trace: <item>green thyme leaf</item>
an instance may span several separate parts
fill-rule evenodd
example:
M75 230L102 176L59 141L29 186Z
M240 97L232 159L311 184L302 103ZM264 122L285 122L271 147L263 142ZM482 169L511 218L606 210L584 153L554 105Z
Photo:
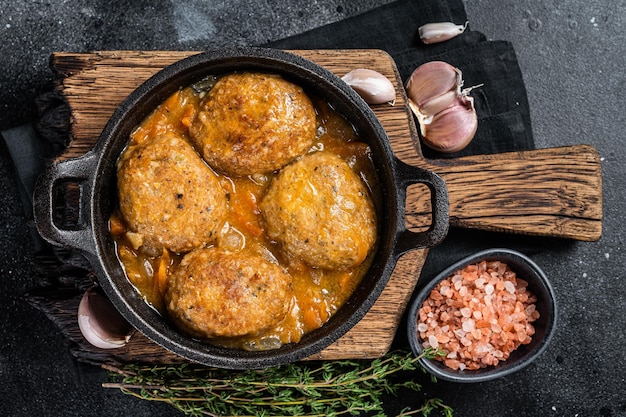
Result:
M109 372L109 382L102 384L107 388L116 388L129 395L146 400L168 403L185 414L193 416L307 416L312 417L362 415L385 417L382 400L383 395L398 395L399 388L420 392L421 386L413 380L396 381L390 376L403 371L413 371L420 368L418 361L421 357L433 358L441 353L437 350L428 349L418 358L410 352L396 351L371 361L324 361L314 368L314 363L303 362L258 370L234 371L187 364L172 366L144 366L140 365L104 366ZM403 409L399 416L427 416L437 409L446 417L452 417L454 411L436 398L426 400L419 409Z

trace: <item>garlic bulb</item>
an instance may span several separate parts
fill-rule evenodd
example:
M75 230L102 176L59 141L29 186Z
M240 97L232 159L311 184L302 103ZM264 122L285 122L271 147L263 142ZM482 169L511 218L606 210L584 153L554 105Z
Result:
M108 298L96 289L96 287L92 287L85 292L80 302L78 310L78 319L79 329L87 341L96 347L104 349L112 349L124 346L128 341L133 331L132 327L121 315L115 308Z
M388 78L374 70L359 68L349 72L342 77L342 80L352 87L368 104L379 104L395 101L396 93L394 86Z
M433 61L422 65L413 72L406 85L409 106L417 118L424 144L435 150L448 153L460 151L470 143L476 133L478 122L477 115L474 107L473 98L469 96L469 92L478 86L462 90L463 83L462 74L460 70L443 61Z
M468 25L468 21L463 25L457 25L451 22L437 22L435 23L428 23L418 28L418 31L420 38L424 44L432 44L442 42L453 38L464 32Z

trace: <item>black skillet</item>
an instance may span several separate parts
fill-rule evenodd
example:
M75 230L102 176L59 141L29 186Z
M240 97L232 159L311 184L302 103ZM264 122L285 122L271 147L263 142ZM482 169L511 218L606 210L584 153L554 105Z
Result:
M294 54L277 49L241 48L212 50L184 59L165 68L141 85L122 102L108 122L93 149L82 157L53 164L40 176L34 194L35 219L40 234L50 243L76 248L87 257L95 269L99 284L121 314L136 328L159 345L189 360L211 366L236 369L261 368L297 361L317 353L346 333L367 313L385 287L399 258L409 250L432 247L442 241L448 230L448 197L445 182L433 172L405 164L394 156L386 134L370 107L338 77L322 67ZM217 75L244 70L277 73L301 86L312 95L324 98L353 124L361 139L369 143L379 182L379 240L372 264L359 287L333 317L319 329L305 335L300 342L285 345L277 350L249 351L223 348L193 339L179 331L145 302L127 279L116 255L115 246L108 229L108 220L116 203L116 162L127 142L130 132L158 105L178 89L199 81L207 75ZM424 184L430 189L432 205L432 224L428 231L415 233L405 228L405 199L407 187L416 183ZM80 191L79 220L77 227L65 227L56 223L53 202L56 188L63 182L78 183Z

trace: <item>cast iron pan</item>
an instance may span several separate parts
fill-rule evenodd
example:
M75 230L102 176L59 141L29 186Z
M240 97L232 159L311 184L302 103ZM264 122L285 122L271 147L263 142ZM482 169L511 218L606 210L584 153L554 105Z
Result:
M362 318L374 303L384 288L400 256L410 250L435 246L444 239L448 229L448 196L444 181L433 172L405 164L394 156L385 132L371 109L351 88L329 71L299 56L279 50L256 48L236 48L209 51L187 58L167 67L142 84L122 102L105 127L93 149L82 157L53 164L41 175L36 186L34 198L35 219L40 234L49 242L78 249L87 257L95 269L100 285L121 314L136 328L161 346L189 360L211 366L236 369L260 368L293 362L319 352L344 334ZM277 73L301 86L312 95L325 98L337 110L351 121L362 139L370 145L379 181L379 241L372 265L361 284L343 307L319 329L304 336L301 341L268 351L250 351L222 348L193 339L180 332L146 303L127 279L116 255L115 246L108 229L108 220L116 203L116 162L127 142L131 131L158 105L178 89L189 85L209 75L216 75L244 70ZM431 227L425 232L415 233L406 229L404 217L406 188L415 183L425 184L430 190L433 210ZM56 223L53 202L55 191L62 182L78 183L80 191L79 220L77 227L66 227Z

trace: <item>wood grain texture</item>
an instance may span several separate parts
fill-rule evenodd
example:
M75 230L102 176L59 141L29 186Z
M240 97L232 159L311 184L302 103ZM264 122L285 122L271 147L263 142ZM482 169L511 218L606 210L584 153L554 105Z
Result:
M363 67L373 69L387 76L396 87L397 95L394 105L387 104L371 106L387 132L394 154L404 162L435 171L446 180L450 201L450 226L594 241L600 237L602 220L602 186L600 161L596 150L585 145L569 147L441 160L427 160L422 156L414 120L406 104L406 97L395 63L384 51L368 50L293 51L341 76L354 68ZM119 103L137 86L165 66L198 52L144 51L103 51L90 53L59 52L52 55L51 68L57 73L57 88L66 98L72 113L72 142L60 160L82 155L93 147L101 131ZM313 359L373 358L388 352L405 308L416 284L427 254L427 250L414 250L400 259L385 290L365 318L337 342L316 355ZM126 347L109 354L109 358L165 363L178 362L180 358L164 350L137 333ZM413 230L427 230L430 220L430 194L423 185L409 187L406 205L406 223ZM83 343L74 353L85 360L106 361L107 356Z
M427 161L425 166L441 175L445 180L448 187L450 200L450 224L458 227L576 239L584 241L594 241L600 238L602 231L602 180L600 158L596 150L586 144L574 146L459 158L449 161ZM429 203L419 198L413 198L408 201L409 210L415 215L411 219L424 219L419 214L429 213Z

